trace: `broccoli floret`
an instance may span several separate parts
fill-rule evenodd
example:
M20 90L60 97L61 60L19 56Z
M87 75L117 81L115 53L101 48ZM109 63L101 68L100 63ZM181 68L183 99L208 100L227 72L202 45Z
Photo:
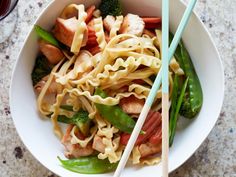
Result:
M89 113L88 112L81 109L82 110L80 110L74 114L71 118L69 118L63 115L59 115L57 120L60 122L69 124L73 124L77 125L77 126L84 135L87 136L89 134L89 130L91 121L88 116L89 116ZM64 106L63 106L64 108L66 107Z
M102 0L100 5L99 8L103 17L106 17L108 15L117 16L122 15L122 9L121 4L119 0Z
M35 63L34 68L31 74L32 82L33 80L33 85L36 85L42 78L50 73L53 67L50 63L49 65L49 63L45 57L41 56L39 56L38 58L37 56Z

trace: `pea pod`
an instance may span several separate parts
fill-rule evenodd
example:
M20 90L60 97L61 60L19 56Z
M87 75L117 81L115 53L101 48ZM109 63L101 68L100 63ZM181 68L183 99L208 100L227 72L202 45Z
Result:
M117 168L118 163L110 163L108 159L104 159L104 160L99 159L95 156L91 156L87 157L81 157L76 159L64 160L62 160L59 156L58 158L64 168L73 172L85 174L100 174L112 171Z
M111 106L100 104L96 104L96 106L100 114L115 127L124 132L128 133L132 133L132 131L135 125L135 121L128 115L118 106ZM107 96L105 92L99 88L97 88L95 92L95 95L98 95L102 97L102 98L106 98Z
M34 25L34 29L35 31L38 35L40 37L47 42L55 46L60 48L59 42L55 39L53 35L45 30L39 26L38 25Z
M185 81L181 89L179 82L179 76L177 75L175 75L173 87L173 89L171 101L170 117L169 132L170 130L169 135L170 135L169 138L170 146L172 145L174 138L175 135L177 122L181 105L183 101L184 95L187 87L188 81L188 77ZM180 95L178 95L178 93L180 90Z
M184 99L180 109L180 114L187 118L192 118L196 116L199 112L202 106L203 100L203 94L199 79L197 75L192 62L189 54L182 41L181 41L178 46L174 55L176 59L179 63L182 69L184 70L185 74L189 79L185 95L184 94ZM170 39L172 39L174 35L170 34Z

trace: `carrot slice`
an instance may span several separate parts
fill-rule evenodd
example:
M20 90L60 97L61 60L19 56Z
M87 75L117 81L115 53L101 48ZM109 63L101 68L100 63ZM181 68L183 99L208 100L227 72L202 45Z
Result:
M157 17L144 17L142 18L145 24L148 23L153 23L151 24L156 23L161 23L161 18Z
M155 131L153 135L150 137L149 142L152 144L159 144L161 142L162 138L162 126L160 125Z
M98 38L95 36L91 36L88 38L87 45L94 45L98 44L96 39Z
M99 46L98 45L92 48L88 49L91 54L94 55L100 52L101 51Z
M85 21L87 23L91 20L93 16L93 12L94 12L96 8L95 5L90 6L86 11L87 13L87 17Z
M95 31L92 27L87 25L88 31L88 35L90 36L95 35Z
M149 112L147 119L142 129L145 131L145 134L141 135L139 135L136 141L135 145L139 145L143 143L149 139L154 133L156 128L160 125L161 120L161 116L159 112ZM121 141L120 139L121 144L125 145L127 144L129 139L131 135L127 133L123 133L121 136Z

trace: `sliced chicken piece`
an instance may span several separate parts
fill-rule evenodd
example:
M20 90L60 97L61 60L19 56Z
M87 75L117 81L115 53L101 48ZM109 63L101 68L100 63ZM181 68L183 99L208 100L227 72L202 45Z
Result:
M56 64L61 60L62 60L64 56L61 50L55 46L43 40L39 40L39 48L40 50L46 57L51 64Z
M61 143L65 146L66 150L65 153L64 153L66 157L70 159L72 158L76 158L86 156L88 156L92 154L94 150L93 149L91 144L89 144L84 148L82 147L78 144L72 144L71 142L71 138L70 133L73 127L73 125L69 125L65 134L62 139ZM81 136L79 132L78 135L75 136L82 138L82 134Z
M64 144L66 148L67 151L64 152L65 156L70 159L73 158L75 158L87 156L91 155L93 152L94 151L91 144L89 144L84 148L83 148L78 144L72 144L68 142L69 143Z
M75 31L76 31L78 23L78 21L75 17L67 19L57 18L55 25L54 31L53 31L56 38L61 42L66 45L70 47L72 43Z
M71 47L73 41L74 35L78 27L78 21L75 17L67 19L57 18L54 30L53 29L54 35L61 43L62 43L68 46L69 47ZM86 29L84 33L84 39L83 37L82 47L86 45L88 38L88 29Z
M98 151L99 152L104 153L105 151L105 146L102 141L102 138L97 135L95 135L92 146L93 149Z
M44 77L34 86L35 91L38 93L40 93L42 90L48 79L49 75L48 75ZM47 92L45 93L49 94L53 94L58 92L57 91L60 86L61 85L57 83L53 80L48 88Z
M147 157L147 156L155 154L161 152L161 147L162 147L161 143L159 144L155 144L155 145L148 142L149 143L141 144L138 148L140 152L142 158L143 157Z
M115 22L115 17L110 15L107 15L103 21L104 27L109 33L111 29Z
M141 36L143 32L145 25L143 19L141 18L137 15L131 14L130 13L126 15L123 22L119 32L122 33L135 34L133 35Z
M137 114L141 113L141 111L143 107L145 102L144 99L139 99L132 95L132 96L126 98L122 98L120 101L120 105L122 109L122 110L128 114Z

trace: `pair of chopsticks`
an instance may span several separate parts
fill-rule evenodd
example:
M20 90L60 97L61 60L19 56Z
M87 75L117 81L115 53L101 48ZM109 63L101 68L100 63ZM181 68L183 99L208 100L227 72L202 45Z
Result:
M143 125L154 100L157 92L160 87L162 81L162 177L168 177L168 163L169 141L169 98L168 67L169 63L172 58L186 26L188 22L193 9L195 5L197 0L191 0L188 5L181 20L171 44L169 49L168 47L169 41L169 0L162 0L162 53L162 65L161 69L156 78L148 96L134 129L122 156L114 175L114 177L119 177L124 168L132 150Z

